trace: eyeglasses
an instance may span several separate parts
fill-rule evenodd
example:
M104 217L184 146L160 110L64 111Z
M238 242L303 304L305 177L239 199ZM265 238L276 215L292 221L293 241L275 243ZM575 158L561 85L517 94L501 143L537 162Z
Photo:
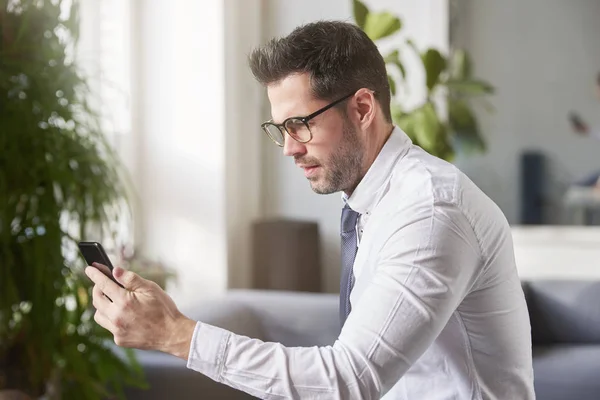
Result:
M345 100L354 95L355 91L333 102L305 117L291 117L284 120L281 124L277 124L271 121L264 122L261 127L274 143L283 148L285 141L285 133L286 133L295 140L301 143L308 143L312 138L312 134L308 122L312 119Z

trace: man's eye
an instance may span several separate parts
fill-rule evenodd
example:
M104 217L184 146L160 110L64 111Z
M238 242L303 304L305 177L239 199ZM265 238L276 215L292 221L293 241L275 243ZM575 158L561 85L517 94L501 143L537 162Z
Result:
M300 131L306 129L306 126L302 121L298 120L291 120L286 123L286 129L291 133L299 132Z

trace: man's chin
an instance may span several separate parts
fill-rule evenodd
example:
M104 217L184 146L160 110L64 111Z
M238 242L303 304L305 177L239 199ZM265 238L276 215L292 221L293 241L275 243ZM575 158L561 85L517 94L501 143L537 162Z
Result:
M311 187L311 188L315 193L325 195L334 193L339 191L328 184L318 179L309 179L309 183Z

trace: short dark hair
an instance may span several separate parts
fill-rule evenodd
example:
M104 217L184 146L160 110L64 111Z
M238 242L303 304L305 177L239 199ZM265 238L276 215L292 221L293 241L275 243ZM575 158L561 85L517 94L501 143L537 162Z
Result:
M317 98L331 100L344 96L363 87L373 90L387 121L391 123L390 100L390 89L384 60L375 43L355 24L339 21L318 21L297 27L288 36L271 39L266 45L254 49L249 57L249 66L256 79L265 86L279 81L294 73L306 73L310 75L313 95Z

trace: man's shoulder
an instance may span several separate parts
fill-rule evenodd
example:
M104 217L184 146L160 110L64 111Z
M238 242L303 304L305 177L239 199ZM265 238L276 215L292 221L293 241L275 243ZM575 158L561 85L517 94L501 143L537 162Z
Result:
M393 168L388 184L380 200L379 206L386 214L393 213L405 214L429 208L433 212L436 207L443 207L447 209L453 209L467 215L484 212L497 208L495 204L473 181L457 167L451 163L433 156L418 147L414 146Z
M455 203L459 201L458 194L462 186L466 184L468 179L455 165L427 153L423 150L415 146L397 163L392 171L386 196L393 198L402 199L408 202Z

